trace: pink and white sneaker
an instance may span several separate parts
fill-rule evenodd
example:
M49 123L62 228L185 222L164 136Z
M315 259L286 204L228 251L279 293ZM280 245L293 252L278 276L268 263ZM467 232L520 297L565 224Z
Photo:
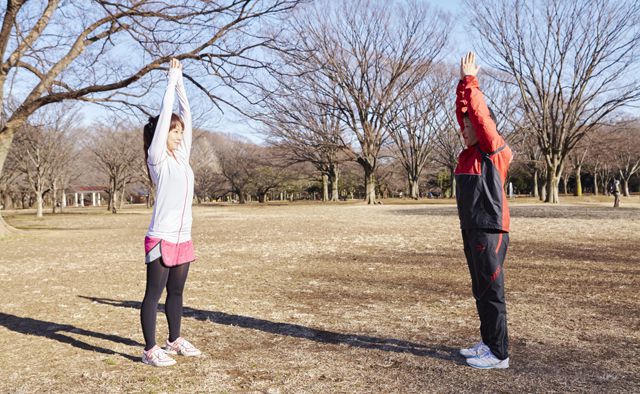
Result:
M162 367L171 366L177 363L176 361L168 355L163 349L156 345L153 348L147 351L143 349L142 362L149 365L157 367Z
M189 356L198 356L202 354L202 352L185 339L180 337L173 342L166 341L166 345L164 350L167 354L176 355Z

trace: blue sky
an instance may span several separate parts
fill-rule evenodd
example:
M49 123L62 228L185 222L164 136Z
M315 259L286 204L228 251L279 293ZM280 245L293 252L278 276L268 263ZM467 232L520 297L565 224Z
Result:
M256 132L256 126L251 124L245 118L228 107L223 107L225 112L223 113L216 109L207 112L205 108L196 108L192 111L206 113L206 122L200 123L203 127L210 130L241 135L255 142L259 142L263 139L260 133ZM453 14L452 23L453 30L450 40L450 48L445 55L445 59L451 62L455 62L467 51L471 50L471 44L468 37L463 30L460 16L462 5L462 0L421 0ZM108 118L110 114L107 110L97 105L88 103L80 103L84 117L84 121L87 125L99 118ZM157 93L161 95L162 91ZM159 99L160 95L155 99ZM197 112L193 115L197 116Z

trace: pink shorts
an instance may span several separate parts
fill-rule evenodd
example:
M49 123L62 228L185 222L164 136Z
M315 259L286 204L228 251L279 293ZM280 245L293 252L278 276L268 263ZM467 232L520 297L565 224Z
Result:
M172 243L158 238L148 237L145 237L145 262L150 263L156 260L157 258L162 257L162 261L165 266L171 267L195 261L195 253L192 241L188 241L179 243Z

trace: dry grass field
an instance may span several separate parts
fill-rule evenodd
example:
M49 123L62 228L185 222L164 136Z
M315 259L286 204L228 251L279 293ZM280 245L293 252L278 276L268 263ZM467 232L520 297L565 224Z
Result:
M478 323L462 248L455 205L448 204L310 204L194 207L193 236L199 261L192 264L185 294L183 334L206 353L202 358L178 359L178 365L166 369L148 367L139 361L143 341L139 323L139 308L144 290L143 238L151 213L143 208L129 208L114 216L96 208L75 209L39 220L20 211L2 213L7 222L25 232L0 239L0 285L3 293L0 314L0 393L112 393L214 392L271 393L586 392L640 392L640 198L623 199L623 207L614 211L609 198L603 202L566 199L561 206L549 206L526 200L512 204L511 244L505 267L511 351L511 369L481 372L465 366L456 349L478 340ZM165 315L158 313L158 342L163 342L167 334Z

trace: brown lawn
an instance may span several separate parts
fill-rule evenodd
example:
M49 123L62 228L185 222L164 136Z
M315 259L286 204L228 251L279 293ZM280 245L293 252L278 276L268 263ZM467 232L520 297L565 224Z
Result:
M456 349L478 340L478 324L461 243L454 204L386 204L381 206L304 204L194 207L193 235L199 261L192 264L185 294L183 334L206 353L202 358L180 359L176 366L164 369L148 367L139 361L143 341L139 323L139 307L144 291L143 239L151 211L131 207L114 216L96 208L75 209L39 220L23 212L4 212L5 220L25 233L0 239L0 285L4 294L0 309L0 392L262 392L266 393L403 392L639 392L640 386L640 202L637 197L623 200L622 209L610 209L611 201L593 202L582 200L556 206L529 202L512 204L511 246L505 266L511 347L511 369L483 372L466 367ZM167 334L165 315L158 313L158 342L163 342Z

